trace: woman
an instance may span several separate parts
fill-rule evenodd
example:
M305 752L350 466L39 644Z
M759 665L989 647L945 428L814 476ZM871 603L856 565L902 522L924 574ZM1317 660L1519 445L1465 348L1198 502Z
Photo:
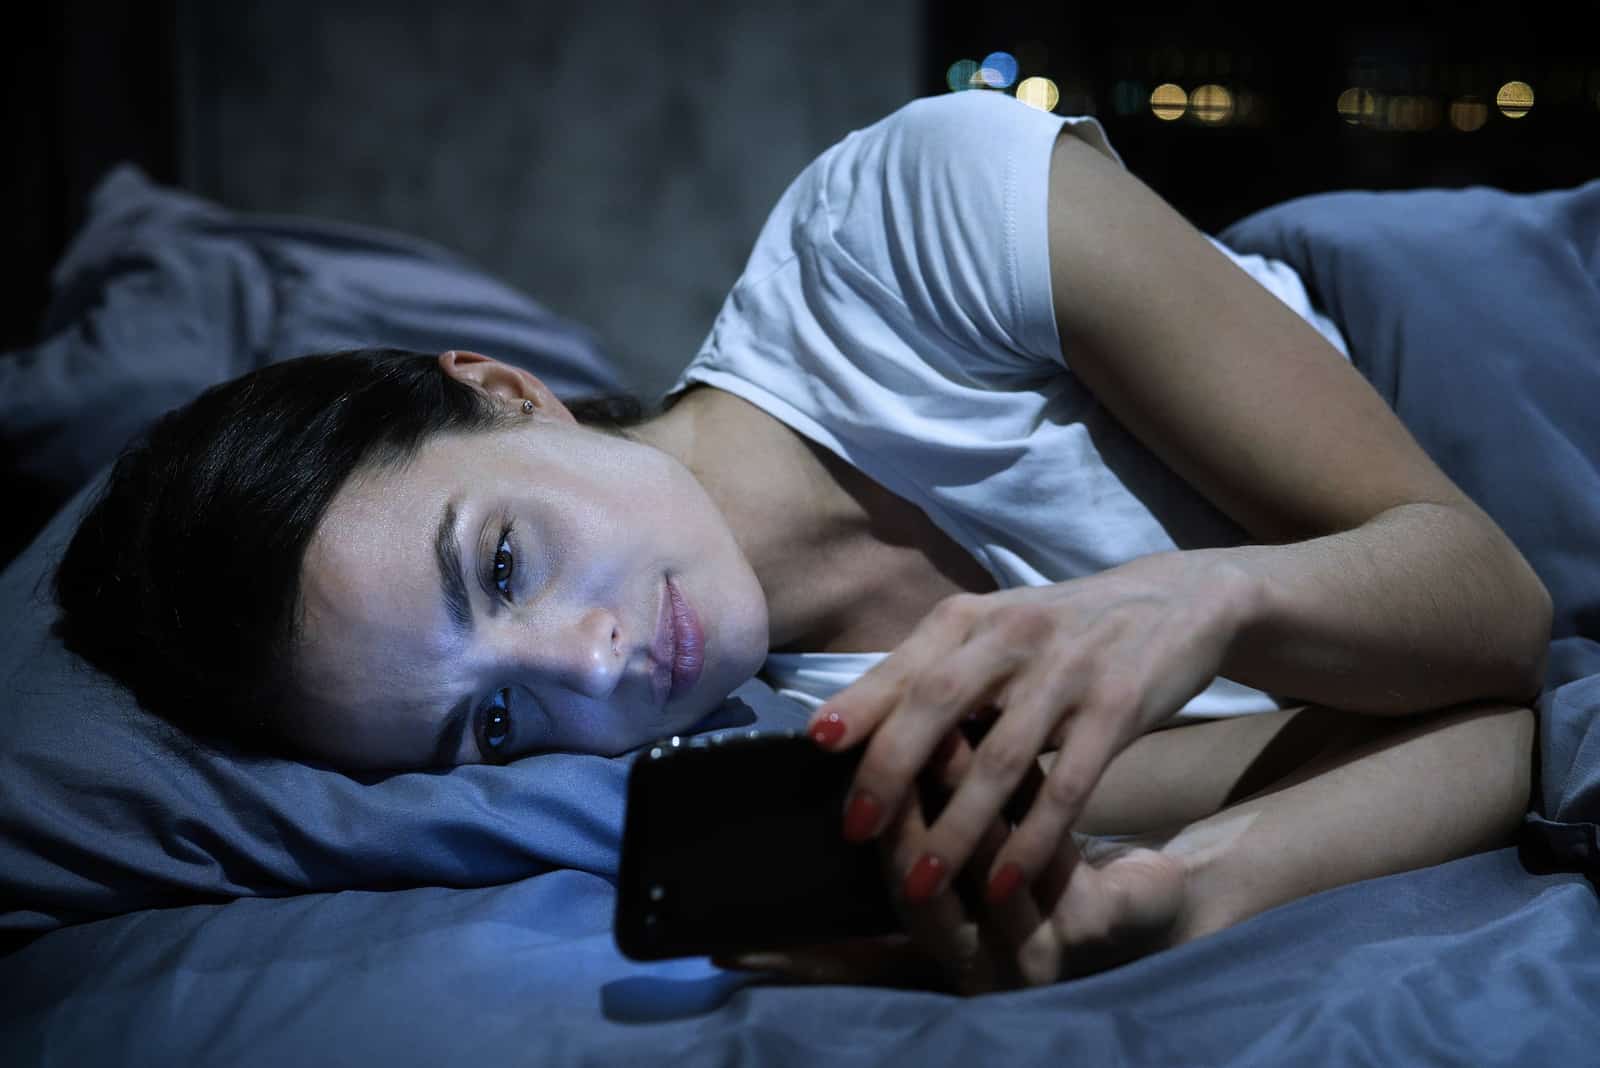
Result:
M753 962L825 978L892 980L926 960L962 991L1048 982L1205 934L1297 895L1490 847L1508 838L1527 802L1534 697L1549 629L1549 596L1512 544L1429 460L1342 355L1338 332L1264 264L1248 273L1124 171L1093 120L1062 120L992 93L919 100L828 150L785 191L706 343L654 418L629 426L586 425L533 375L475 353L355 353L291 361L218 388L162 422L123 461L65 557L57 581L70 640L172 717L354 769L509 759L548 748L613 754L698 723L755 671L817 706L810 728L819 745L866 748L844 824L851 837L878 837L911 938ZM931 827L909 787L925 773L952 791ZM999 814L1019 787L1032 799L1015 828ZM975 749L961 728L974 717L988 729ZM1130 835L1114 843L1080 841L1072 831ZM1182 715L1206 722L1156 731Z

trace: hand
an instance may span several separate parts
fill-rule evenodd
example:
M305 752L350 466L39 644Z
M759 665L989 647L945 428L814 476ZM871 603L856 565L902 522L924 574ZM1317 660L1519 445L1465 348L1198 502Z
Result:
M971 995L1046 983L1099 971L1183 940L1187 889L1180 861L1152 849L1070 835L1030 893L1017 894L997 906L976 901L970 883L942 891L923 905L900 905L901 918L910 934L716 958L718 966L772 972L794 982L886 986ZM926 828L922 803L914 797L882 839L886 876L893 877L901 844ZM1007 836L1004 824L998 820L985 836L974 862L980 872ZM942 748L951 755L940 778L954 782L970 758L971 749L961 741Z
M988 900L1002 902L1022 885L1034 885L1052 862L1105 767L1130 741L1170 716L1213 680L1244 616L1247 581L1216 554L1200 551L1154 554L1088 578L1053 585L947 598L892 654L817 710L809 730L821 745L839 749L868 741L847 809L845 834L856 841L876 836L903 806L917 775L952 729L973 717L996 717L950 801L931 826L912 832L903 844L903 899L913 907L946 890L952 873L963 870L1037 756L1052 744L1059 755L1018 826L1005 835L986 874Z

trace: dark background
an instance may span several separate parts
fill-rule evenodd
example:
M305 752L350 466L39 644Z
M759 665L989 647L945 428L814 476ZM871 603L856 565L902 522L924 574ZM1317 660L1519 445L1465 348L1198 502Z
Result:
M335 216L422 234L456 249L548 304L596 329L643 392L663 388L702 338L770 206L795 172L831 142L913 97L945 91L950 63L1004 49L1063 89L1058 111L1098 114L1130 168L1208 233L1268 203L1322 190L1487 184L1521 192L1577 184L1600 174L1600 4L1437 4L1296 6L1277 19L1245 18L1245 5L1186 3L1009 5L908 0L868 4L654 3L638 0L592 5L473 0L405 7L352 0L257 2L67 0L18 15L4 49L10 166L0 180L13 214L0 348L30 342L48 293L48 270L81 220L86 193L118 159L240 209ZM1159 83L1224 85L1256 100L1251 114L1220 125L1152 115L1148 93ZM1432 129L1393 129L1381 102L1401 94L1436 102ZM1514 120L1494 108L1496 88L1514 77L1534 86L1534 109ZM1347 88L1367 89L1381 105L1365 121L1345 122L1334 105ZM1488 105L1483 127L1468 133L1451 126L1448 103L1468 96Z
M1283 5L1277 18L1261 18L1264 7L1219 2L1021 5L937 2L929 3L928 62L921 81L933 91L952 60L996 49L1036 54L1041 72L1087 94L1129 167L1200 228L1213 233L1247 213L1294 196L1339 189L1487 185L1522 192L1581 184L1600 172L1600 3L1362 3ZM1189 115L1178 121L1161 121L1148 107L1149 90L1168 81L1189 90L1207 82L1253 93L1261 104L1248 120L1210 126ZM1380 101L1403 96L1436 101L1438 121L1429 129L1397 129ZM1513 79L1529 83L1536 97L1531 111L1513 120L1494 107L1498 88ZM1336 104L1348 88L1366 88L1379 106L1368 121L1346 122ZM1448 103L1468 97L1488 105L1483 126L1467 133L1451 124ZM1117 84L1137 84L1142 106L1128 115L1117 109Z

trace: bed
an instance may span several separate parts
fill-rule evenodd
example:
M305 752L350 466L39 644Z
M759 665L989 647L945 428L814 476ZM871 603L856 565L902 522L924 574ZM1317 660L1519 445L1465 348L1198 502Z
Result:
M501 768L361 776L193 745L141 711L124 691L71 657L52 636L45 578L95 480L129 432L209 384L302 351L367 343L488 350L535 369L565 395L614 390L620 381L590 334L437 247L369 229L231 213L119 167L97 189L88 221L53 277L54 301L38 344L0 357L0 436L12 467L61 511L0 580L0 1064L887 1063L1285 1064L1290 1063L1592 1064L1600 1012L1600 403L1600 183L1521 197L1486 189L1314 195L1255 214L1218 236L1233 248L1288 260L1347 334L1355 360L1443 467L1509 531L1553 592L1556 624L1539 716L1539 778L1516 846L1295 901L1213 936L1088 979L968 999L915 991L789 984L691 959L644 965L620 956L609 933L628 759L547 753ZM752 679L704 727L774 729L802 725L806 712Z

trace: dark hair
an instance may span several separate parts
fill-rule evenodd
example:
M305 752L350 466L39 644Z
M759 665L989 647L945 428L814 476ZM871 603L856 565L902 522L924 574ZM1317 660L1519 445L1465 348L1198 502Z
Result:
M443 373L434 356L396 349L371 348L311 355L272 365L208 390L191 403L164 415L124 451L72 539L55 573L54 592L62 613L56 629L72 650L129 687L144 707L193 735L267 749L281 746L280 713L289 693L303 553L337 492L358 469L406 462L433 434L490 430L514 420L486 393ZM642 419L641 405L631 397L605 395L568 404L579 421L619 430Z

